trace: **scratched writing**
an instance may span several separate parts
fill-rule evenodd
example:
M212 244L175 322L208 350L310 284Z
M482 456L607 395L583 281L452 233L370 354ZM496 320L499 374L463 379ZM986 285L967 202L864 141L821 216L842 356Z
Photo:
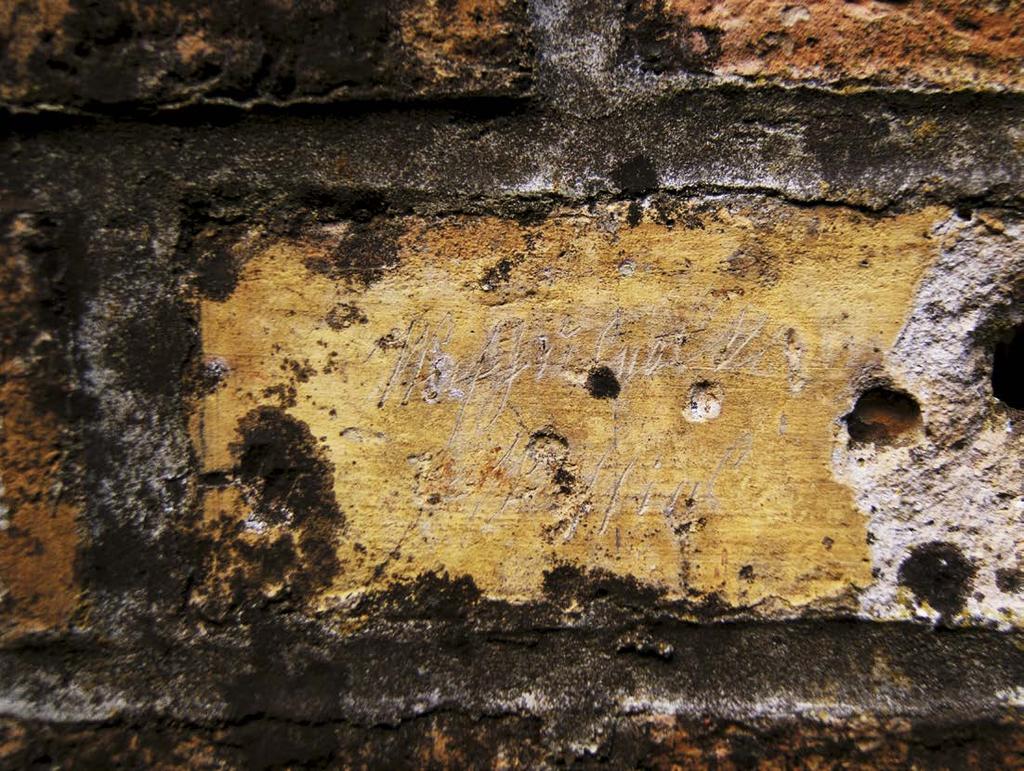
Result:
M536 400L547 384L582 384L589 369L603 364L614 372L628 400L630 385L658 377L697 378L739 373L755 378L784 377L793 370L792 336L762 313L744 308L725 316L718 307L704 307L670 323L618 309L596 323L566 315L553 319L510 317L478 329L463 329L452 313L416 316L403 330L386 378L376 390L377 407L404 408L413 399L429 405L449 404L450 422L444 432L444 443L430 465L451 473L424 474L424 478L445 477L445 483L424 488L450 505L468 501L470 515L487 529L506 516L552 512L556 523L550 528L563 542L575 539L584 524L599 538L613 527L621 510L631 509L637 517L658 516L677 538L701 522L704 514L717 508L715 486L723 474L744 465L752 449L752 432L741 432L711 470L683 470L677 457L669 464L656 454L653 461L618 445L614 432L605 446L542 449L526 425L517 425L513 436L495 426L519 398ZM498 441L501 451L495 460L482 463L474 450L485 440Z
M548 380L579 379L580 373L603 363L611 368L624 389L636 379L649 379L663 372L687 374L741 373L755 377L772 376L763 363L766 355L777 342L778 334L770 334L766 315L743 309L726 323L680 324L647 334L641 344L633 343L622 333L627 326L650 323L641 316L629 317L619 310L602 324L581 323L568 316L546 326L523 318L504 319L486 330L468 331L482 340L473 353L460 359L448 349L454 335L462 333L450 312L435 322L422 315L407 324L388 377L378 390L377 405L407 404L412 397L431 404L448 401L460 403L447 441L454 443L472 413L475 433L491 428L507 409L515 385L522 379L536 385Z
M716 486L724 474L739 469L749 460L753 444L753 433L745 430L721 454L711 471L702 477L682 475L665 464L659 455L650 463L637 456L616 458L612 445L592 454L584 446L579 453L580 461L569 460L566 453L551 454L535 449L536 435L526 442L522 433L516 434L497 460L486 468L477 482L470 483L465 474L457 474L448 485L447 503L468 499L476 500L471 515L486 529L511 509L517 516L550 513L557 513L557 522L550 529L566 542L575 538L582 524L590 524L596 536L603 536L623 509L632 509L637 517L658 517L675 536L680 537L703 523L705 515L718 509ZM561 493L571 493L568 508L552 503L557 489L561 485ZM437 467L445 466L451 458L444 456L437 459ZM566 480L572 480L572 488L566 489Z

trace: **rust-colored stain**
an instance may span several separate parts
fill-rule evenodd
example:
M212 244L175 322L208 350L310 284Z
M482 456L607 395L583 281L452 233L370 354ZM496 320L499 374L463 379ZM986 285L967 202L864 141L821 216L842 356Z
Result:
M691 0L644 0L639 6L641 12L629 34L651 35L657 43L719 74L759 78L779 78L796 81L822 80L844 84L857 81L894 86L930 85L951 88L1020 88L1024 83L1024 9L1018 0L1002 3L977 3L964 0L914 0L896 3L873 0L792 3L785 0L706 2Z
M0 637L56 628L66 623L79 604L79 590L73 569L80 537L77 525L78 507L63 487L62 470L65 463L63 433L65 429L59 417L40 403L37 376L24 356L9 353L0 357L0 534ZM27 257L13 246L25 226L15 219L11 241L0 243L0 304L4 309L4 321L29 317L35 298Z
M661 586L672 596L715 593L727 603L775 607L839 601L871 580L864 517L832 474L831 457L860 372L880 360L905 320L918 280L938 249L929 229L944 213L934 209L884 218L827 210L771 206L703 212L672 228L645 217L633 228L624 223L624 205L594 211L562 210L535 227L493 217L409 218L385 226L375 241L348 224L328 225L299 239L262 240L255 230L237 249L251 252L229 298L200 302L203 355L221 383L197 404L194 429L205 472L224 475L227 485L206 493L207 516L236 539L218 570L230 574L233 551L285 555L290 567L272 579L322 568L327 556L309 551L328 537L337 564L309 588L326 605L379 582L436 571L470 575L487 594L521 601L538 595L545 571L562 564L604 569Z

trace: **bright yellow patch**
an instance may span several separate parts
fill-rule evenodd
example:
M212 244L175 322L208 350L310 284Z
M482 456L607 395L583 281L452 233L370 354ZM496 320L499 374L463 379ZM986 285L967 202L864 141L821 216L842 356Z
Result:
M535 227L489 217L404 220L397 267L366 289L310 272L304 263L324 246L313 241L274 243L249 259L235 293L225 302L201 302L204 356L227 366L225 383L198 405L196 428L205 470L231 472L239 419L256 406L279 404L274 386L293 385L296 403L287 412L308 424L335 466L335 493L348 525L339 555L344 565L331 595L433 570L469 575L489 595L519 600L537 596L546 570L563 563L607 570L664 586L671 597L718 591L727 602L749 604L770 598L795 605L832 600L871 580L864 517L831 472L831 454L860 369L883 360L907 314L918 281L938 247L929 230L944 213L935 209L881 219L832 210L779 207L700 214L671 228L646 219L633 229L623 223L621 206L561 211ZM612 388L598 368L610 368L620 389L617 398L596 398L587 384Z

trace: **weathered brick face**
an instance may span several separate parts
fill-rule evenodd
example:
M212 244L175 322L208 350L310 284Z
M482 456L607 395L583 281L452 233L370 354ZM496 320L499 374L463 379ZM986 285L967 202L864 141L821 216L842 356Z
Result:
M655 73L669 73L684 70L706 72L720 77L857 87L1020 90L1024 73L1020 64L1024 51L1024 22L1020 3L932 2L888 2L872 0L865 2L691 2L687 0L646 0L625 5L623 58Z
M1021 484L1024 312L1022 16L1018 3L730 3L488 0L291 3L0 2L2 136L0 290L0 765L203 767L787 767L1020 766L1024 570Z

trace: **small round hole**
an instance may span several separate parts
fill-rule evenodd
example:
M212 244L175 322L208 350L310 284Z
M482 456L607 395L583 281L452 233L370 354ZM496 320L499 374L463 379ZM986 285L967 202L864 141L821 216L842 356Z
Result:
M996 344L993 357L992 380L993 395L1008 406L1017 409L1024 409L1024 326L1018 326L1012 331L1012 336Z
M690 422L703 423L716 419L721 413L723 399L721 389L718 384L706 381L694 383L690 390L687 404L684 410L684 418Z
M586 386L592 397L600 399L616 399L620 392L621 386L614 372L608 366L598 366L591 370L587 377Z
M900 437L918 428L921 423L920 407L915 399L907 393L883 387L874 387L862 393L851 412L845 418L851 442L858 443L890 444Z

